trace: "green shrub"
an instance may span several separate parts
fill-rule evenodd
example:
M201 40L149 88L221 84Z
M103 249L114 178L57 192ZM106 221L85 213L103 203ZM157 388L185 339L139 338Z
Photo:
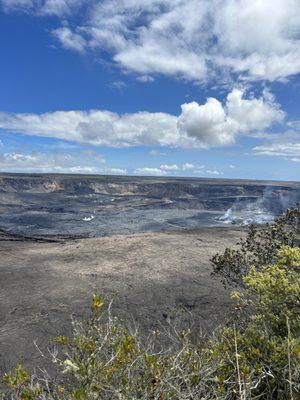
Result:
M235 334L232 328L226 328L221 332L229 337L235 336L237 344L243 386L246 392L250 390L249 398L256 395L272 399L287 399L289 392L295 390L299 391L300 387L300 277L300 248L293 248L285 247L278 251L278 264L257 268L253 267L243 279L245 288L232 293L232 297L235 302L237 331ZM230 351L230 348L226 348L226 352Z

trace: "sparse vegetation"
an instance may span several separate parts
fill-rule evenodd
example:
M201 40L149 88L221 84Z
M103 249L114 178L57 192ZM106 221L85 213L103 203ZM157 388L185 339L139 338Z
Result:
M236 399L240 400L261 399L296 400L300 398L300 285L299 208L288 211L284 217L269 225L260 227L250 227L247 238L241 242L241 248L236 250L227 249L223 255L218 255L214 258L215 272L220 273L227 283L236 283L240 286L232 294L234 310L226 325L220 327L209 337L200 335L195 342L192 338L189 330L179 329L176 325L150 333L148 337L143 337L137 329L132 330L112 315L111 304L98 296L94 296L91 307L91 315L87 322L74 321L72 336L57 336L51 355L61 374L55 379L45 376L31 375L20 366L3 377L3 383L7 387L3 399L42 400L92 400L96 399L119 400L187 400Z

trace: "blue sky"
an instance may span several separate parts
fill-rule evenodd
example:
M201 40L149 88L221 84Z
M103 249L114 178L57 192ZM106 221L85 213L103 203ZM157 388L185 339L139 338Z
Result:
M300 5L298 0L255 0L251 2L243 0L103 0L99 1L69 0L0 0L0 47L1 55L0 94L0 170L23 172L55 172L181 176L291 180L300 180L300 118L299 105L300 83Z

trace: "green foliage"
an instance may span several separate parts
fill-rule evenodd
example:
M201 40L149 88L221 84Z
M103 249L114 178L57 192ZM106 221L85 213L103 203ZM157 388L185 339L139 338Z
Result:
M251 381L259 382L253 394L261 395L269 392L272 387L272 396L267 398L285 399L289 390L288 367L291 374L295 390L300 390L300 277L299 272L300 248L283 247L278 253L278 264L251 269L249 274L244 277L245 288L232 293L232 297L235 302L238 315L239 330L237 336L237 341L240 355L241 369L252 371ZM247 374L242 379L247 383ZM234 335L231 328L230 335Z
M14 393L14 398L22 400L34 400L39 398L39 396L42 392L41 386L38 382L34 384L33 383L30 375L27 371L23 369L22 365L19 364L15 369L15 370L11 372L4 375L2 379L3 383Z
M298 270L300 267L300 257L299 248L292 248L287 246L283 246L278 252L278 264L283 267L291 268L295 268Z
M224 284L229 284L243 285L243 278L250 270L254 265L256 268L276 262L278 257L278 250L284 246L295 247L300 246L300 206L286 211L285 215L277 219L272 223L261 225L251 225L248 229L247 234L245 239L240 240L236 249L226 248L223 254L217 253L211 260L213 264L214 274L220 277Z

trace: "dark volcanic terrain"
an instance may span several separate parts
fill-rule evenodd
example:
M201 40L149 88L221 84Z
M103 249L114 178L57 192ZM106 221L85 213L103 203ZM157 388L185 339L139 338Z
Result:
M207 228L199 231L190 232L142 233L130 235L116 235L111 237L68 240L60 240L56 242L38 242L3 236L0 242L0 274L1 278L0 299L0 374L20 361L31 369L35 366L49 366L47 359L41 357L34 345L34 340L46 355L50 340L60 334L69 332L71 324L71 312L81 317L89 313L92 296L96 293L115 298L113 312L132 322L134 319L146 331L156 329L159 323L165 323L167 318L175 309L184 308L194 315L196 327L205 330L219 323L229 308L229 296L217 279L212 279L209 259L215 252L235 243L244 234L240 230L229 228Z
M25 175L1 174L0 179L0 227L13 233L28 235L77 235L87 237L92 237L139 232L153 232L183 229L194 229L213 226L221 226L227 223L236 223L267 222L283 212L285 208L300 201L300 184L291 182L270 182L233 180L127 177L68 175Z
M41 357L34 345L34 340L45 352L52 337L70 330L70 315L73 311L78 316L87 316L92 295L97 293L114 298L114 313L135 320L146 330L154 328L169 317L172 309L182 307L193 314L198 329L209 329L222 320L230 306L229 294L218 281L212 278L210 259L215 253L235 244L244 233L244 228L240 226L248 223L269 221L283 212L285 208L300 200L300 183L193 179L50 175L23 175L1 174L0 182L0 372L10 368L19 360L31 369L35 366L49 366L47 359Z

